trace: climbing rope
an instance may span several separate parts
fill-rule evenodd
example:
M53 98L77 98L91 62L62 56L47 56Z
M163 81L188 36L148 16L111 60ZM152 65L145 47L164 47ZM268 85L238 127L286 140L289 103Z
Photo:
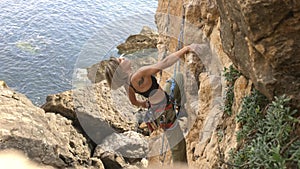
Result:
M185 17L185 5L183 5L182 16L182 24L181 22L180 32L178 37L177 46L177 51L181 49L182 49L184 41L184 33ZM180 69L180 60L178 60L177 63L177 69L179 70L177 70L179 73ZM175 75L174 73L174 78L176 75L176 71L174 71ZM176 70L176 65L175 68Z
M169 31L170 19L170 14L169 12L170 8L169 10L170 6L170 0L168 2L167 10L166 21L164 33L166 36L166 38ZM165 47L162 59L160 60L163 60L167 55L167 48ZM160 75L159 84L162 78L162 70L160 70Z
M182 16L182 22L180 28L180 32L178 38L177 46L176 51L180 50L183 46L184 37L184 33L185 17L185 5L183 5ZM170 0L168 2L167 10L166 21L165 31L164 31L166 36L168 33L170 22L170 16L169 12L170 4ZM177 68L179 72L180 70L180 63L178 60L177 65L174 69L174 77L176 76ZM165 48L162 59L160 60L163 60L167 55L167 48ZM160 72L160 79L161 81L162 73L162 69Z
M184 32L185 16L185 6L183 5L182 17L182 21L180 29L180 32L178 37L177 46L177 51L181 49L183 46L184 36ZM173 77L172 79L171 77L171 81L170 94L171 100L175 100L174 97L174 92L176 84L175 79L177 71L178 72L180 72L180 60L178 60L174 68ZM176 102L174 104L176 107Z
M165 150L164 147L165 143L165 139L166 135L165 137L165 132L163 132L162 139L162 144L160 152L160 160L163 167L165 160L168 147L168 144L166 144ZM166 119L165 115L163 115L163 119L162 119L161 123L164 123L163 127L166 123ZM165 129L166 128L162 129L165 130Z
M173 110L175 111L176 115L176 120L178 115L178 114L176 111L177 105L176 101L174 97L174 92L176 84L175 79L177 71L179 72L180 70L180 60L178 60L174 68L173 76L174 77L170 79L171 81L170 92L169 97L170 95L170 99L173 103ZM183 5L182 18L182 20L180 28L180 32L178 38L177 47L177 51L181 49L183 45L184 38L183 33L184 33L185 15L185 5ZM165 143L165 131L162 136L162 144L160 152L160 158L161 164L163 167L165 160L168 147L168 144L164 145ZM169 12L170 0L169 0L168 5L168 7L167 12L168 10L167 19L167 23L169 26ZM165 49L164 54L162 59L164 59L166 57L167 53L167 49ZM166 124L166 121L167 123L165 116L163 116L163 121L161 122ZM162 77L162 71L160 71L160 81ZM166 26L166 34L168 30L168 26ZM167 128L163 128L164 132L166 129ZM165 149L164 147L165 145Z

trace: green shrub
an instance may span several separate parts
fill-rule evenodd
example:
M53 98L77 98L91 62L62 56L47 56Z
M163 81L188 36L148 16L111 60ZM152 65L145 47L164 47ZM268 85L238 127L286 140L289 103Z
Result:
M223 76L224 76L227 83L226 85L225 98L224 112L228 115L232 115L232 108L234 97L234 84L238 77L240 77L241 73L235 69L231 64L229 67L229 68L224 67Z
M294 117L296 110L292 110L287 106L289 99L284 96L277 98L271 103L265 106L266 100L259 92L255 91L250 95L244 98L241 112L236 117L237 122L242 123L242 129L237 134L237 140L240 145L239 150L232 150L230 153L230 157L229 164L235 164L230 167L237 168L256 168L269 169L300 168L300 141L299 136L294 135L295 126L299 124L299 120ZM264 106L264 110L260 108Z
M266 97L256 90L254 89L251 94L250 96L247 96L243 98L242 107L241 111L239 113L236 117L237 122L242 124L243 125L242 129L237 132L237 141L239 142L244 139L251 139L251 138L255 132L259 129L260 121L262 118L263 120L263 114L261 110L261 107L265 107L267 103L268 102Z

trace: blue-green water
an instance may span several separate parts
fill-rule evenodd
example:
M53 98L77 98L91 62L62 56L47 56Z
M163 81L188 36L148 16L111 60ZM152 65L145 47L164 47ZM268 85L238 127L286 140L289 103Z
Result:
M157 0L113 0L109 1L99 0L95 1L81 0L9 0L0 0L0 80L3 80L13 89L24 94L37 105L43 104L47 95L61 92L72 89L72 78L76 71L83 69L116 52L115 46L122 42L131 34L138 33L142 28L145 25L155 29L154 16L157 6Z

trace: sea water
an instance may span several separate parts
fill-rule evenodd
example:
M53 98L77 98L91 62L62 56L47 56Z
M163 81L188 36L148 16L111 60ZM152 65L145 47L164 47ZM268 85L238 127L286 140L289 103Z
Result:
M154 22L154 17L157 6L157 0L112 0L108 1L100 0L95 1L89 0L0 0L0 80L4 80L11 88L26 95L34 104L39 105L43 104L47 95L54 94L72 89L74 86L73 81L88 67L112 55L117 54L115 47L126 39L129 35L139 33L143 26L148 26L153 29L157 29Z

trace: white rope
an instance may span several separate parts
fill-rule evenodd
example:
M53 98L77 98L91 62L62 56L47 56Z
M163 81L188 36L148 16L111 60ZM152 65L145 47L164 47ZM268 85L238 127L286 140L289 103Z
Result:
M182 46L184 39L183 33L184 33L185 15L185 6L183 5L182 17L182 21L178 38L177 51L181 49L183 45ZM173 78L172 80L170 92L170 96L173 97L174 97L175 81L175 79L177 71L180 71L180 60L178 60L174 68ZM168 143L166 146L164 151L165 137L165 132L164 132L162 136L162 145L160 153L160 157L163 157L159 160L161 161L161 165L163 166L165 161L168 145ZM167 23L169 26L169 14L170 0L168 1L167 18ZM174 104L174 109L177 119L176 104L177 104L176 101L172 104ZM162 59L164 59L166 57L167 49L165 48L164 54ZM166 26L165 31L166 35L168 32L168 26ZM162 70L160 73L160 79L161 81L162 74ZM177 122L171 129L170 130L177 126ZM164 131L166 131L169 129L164 129ZM173 100L175 99L173 98L172 98Z

